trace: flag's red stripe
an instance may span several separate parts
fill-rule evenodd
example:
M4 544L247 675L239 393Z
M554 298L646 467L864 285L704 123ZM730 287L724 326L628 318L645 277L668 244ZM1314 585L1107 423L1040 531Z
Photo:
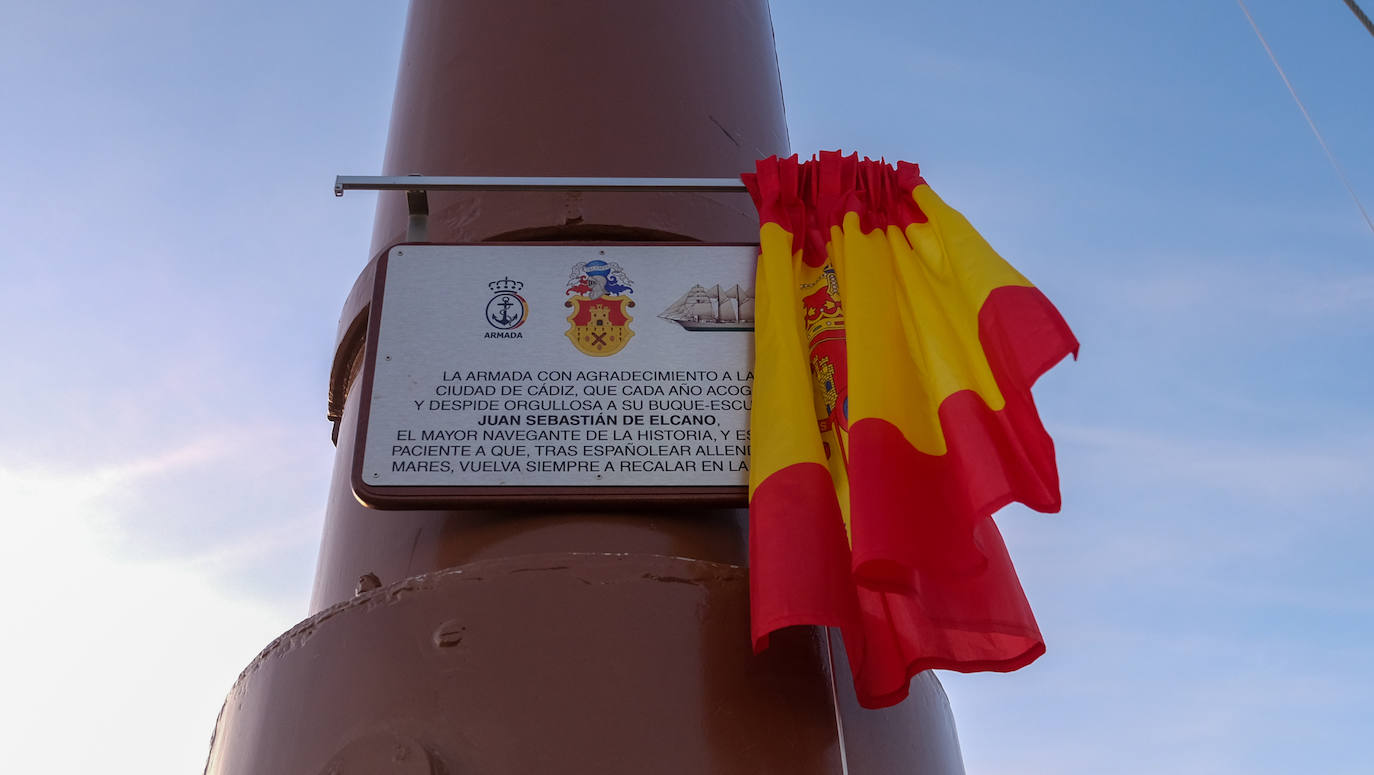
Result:
M946 398L939 411L948 451L934 456L915 449L892 423L867 417L851 426L849 467L853 549L851 556L826 468L811 463L788 466L759 484L751 504L754 638L757 649L774 628L802 623L842 626L861 703L871 708L893 704L906 696L909 677L925 669L1009 671L1026 665L1044 652L1041 636L990 513L1015 499L1039 511L1057 511L1060 499L1053 444L1041 425L1029 392L1037 378L1065 356L1077 352L1078 343L1053 306L1036 288L1019 286L994 289L980 310L980 339L1007 404L993 412L975 392L965 390Z
M857 696L862 706L876 709L900 702L908 694L910 677L926 669L1006 672L1025 666L1044 653L1043 641L994 521L985 518L973 532L984 562L977 572L956 574L927 571L912 573L902 589L875 588L850 571L850 556L838 509L798 509L796 504L835 502L828 475L821 466L807 463L784 468L757 488L751 509L751 621L755 652L766 649L770 632L792 625L836 626L842 630L854 677Z
M803 250L803 261L812 266L822 266L826 260L831 228L840 226L847 212L857 213L863 233L895 224L903 229L913 223L925 223L929 219L910 195L916 187L925 183L916 164L898 161L895 175L888 163L832 151L818 154L817 163L801 164L796 155L785 159L773 157L756 162L756 172L741 175L760 214L760 223L774 222L793 235L794 250Z
M756 488L750 503L750 548L751 628L756 653L766 648L771 631L797 624L849 627L857 620L851 576L851 557L843 520L828 469L816 463L798 463L775 472Z
M1061 502L1053 442L1041 422L1030 391L1037 378L1064 357L1077 351L1078 343L1052 304L1037 288L1022 286L995 288L979 311L980 340L1006 405L994 413L974 391L962 391L947 397L938 411L948 451L943 455L930 455L915 449L892 423L871 417L853 423L850 433L851 514L856 515L852 531L855 570L874 584L886 580L898 585L911 569L975 570L982 565L981 553L971 538L978 522L1014 500L1040 512L1058 512Z
M844 632L846 647L853 669L857 696L863 707L878 708L895 704L907 696L911 677L926 669L943 669L964 672L1008 672L1026 666L1045 652L1043 641L995 522L985 518L973 533L986 561L981 570L970 574L913 573L914 589L898 591L876 589L860 581L856 588L862 615L859 627Z

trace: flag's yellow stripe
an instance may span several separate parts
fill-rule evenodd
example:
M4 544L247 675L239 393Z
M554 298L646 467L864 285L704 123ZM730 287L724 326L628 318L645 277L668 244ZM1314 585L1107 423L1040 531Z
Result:
M921 185L912 194L929 221L907 225L905 231L894 225L863 234L856 213L846 214L842 228L832 228L830 254L838 276L850 342L879 343L848 349L850 387L849 422L875 417L894 424L917 450L932 455L946 454L947 448L938 413L941 403L952 394L966 390L974 391L993 412L1006 405L979 340L979 311L992 289L1004 286L1030 286L1027 280L992 250L962 215L945 204L928 186Z
M797 282L798 268L802 263L800 250L794 253L792 235L780 226L770 222L761 227L761 251L756 280L756 321L754 394L768 399L754 402L751 415L751 439L750 494L769 475L789 465L810 462L827 465L816 421L807 342L799 307Z
M993 288L1032 284L997 254L960 213L947 205L929 186L920 185L911 194L929 220L902 228L892 225L864 234L857 213L846 213L841 227L832 227L827 252L838 279L849 340L869 343L848 349L848 384L863 386L849 394L849 423L872 417L892 423L918 451L938 456L948 451L938 415L940 404L954 392L973 390L993 412L1006 405L979 341L979 311ZM805 462L843 468L836 449L827 461L818 431L807 336L801 316L802 286L815 283L823 268L804 265L790 233L774 222L763 224L756 296L755 395L769 397L754 404L752 418L751 493L767 476L788 465Z

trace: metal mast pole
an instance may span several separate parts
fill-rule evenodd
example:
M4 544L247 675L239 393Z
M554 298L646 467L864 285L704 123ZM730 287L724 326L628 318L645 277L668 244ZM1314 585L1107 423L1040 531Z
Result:
M858 710L837 638L833 684L829 635L813 627L776 633L769 651L754 657L748 635L747 512L740 508L641 508L595 504L506 510L376 510L359 504L348 483L359 410L354 384L361 362L377 256L405 238L421 213L427 241L757 242L757 213L734 181L760 157L789 152L767 0L600 0L567 4L537 0L412 0L382 174L397 183L379 194L370 261L344 303L329 388L329 410L338 452L309 618L268 646L237 681L220 715L206 771L218 775L390 773L828 773L963 772L951 716L939 683L929 675L914 682L910 700L884 712ZM419 203L402 178L416 174L452 178L715 179L716 189L647 191L630 184L593 190L511 189L500 185L433 187Z

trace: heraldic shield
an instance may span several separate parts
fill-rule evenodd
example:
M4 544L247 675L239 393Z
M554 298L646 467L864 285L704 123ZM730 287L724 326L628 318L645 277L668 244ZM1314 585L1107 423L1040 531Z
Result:
M610 356L622 350L634 334L628 326L633 319L627 312L627 308L634 306L634 301L623 295L594 298L575 296L564 303L574 310L567 318L571 326L566 335L578 350L590 356Z

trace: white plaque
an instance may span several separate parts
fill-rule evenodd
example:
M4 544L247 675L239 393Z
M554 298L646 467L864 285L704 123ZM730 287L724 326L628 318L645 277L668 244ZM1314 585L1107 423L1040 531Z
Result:
M392 248L379 266L361 398L365 403L354 473L354 488L365 502L385 501L387 493L428 493L431 500L457 488L738 488L747 485L752 374L755 245L571 245L503 244L499 245L404 245Z

